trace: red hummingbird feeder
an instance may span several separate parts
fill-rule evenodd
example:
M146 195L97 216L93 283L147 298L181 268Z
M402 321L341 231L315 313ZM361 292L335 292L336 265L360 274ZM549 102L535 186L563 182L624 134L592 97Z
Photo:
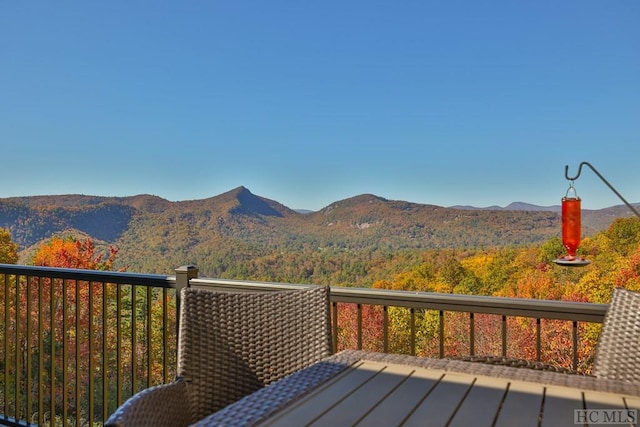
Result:
M566 255L562 256L555 260L557 264L565 266L584 266L591 263L583 257L576 254L581 241L581 200L577 194L572 180L566 194L562 199L561 211L562 215L562 239L563 245L567 251Z
M574 177L569 177L568 172L568 166L565 166L565 178L570 181L570 185L565 196L562 199L562 239L563 245L567 251L566 255L560 257L554 261L557 265L574 267L587 265L591 262L581 256L577 255L577 250L581 241L581 200L577 194L573 183L580 175L583 164L587 166L616 194L636 216L640 218L640 214L593 166L587 162L582 162L579 166L577 175Z

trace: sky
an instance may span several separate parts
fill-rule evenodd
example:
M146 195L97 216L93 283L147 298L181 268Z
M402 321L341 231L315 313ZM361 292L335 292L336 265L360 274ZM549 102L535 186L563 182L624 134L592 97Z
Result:
M569 185L564 166L573 177L582 161L591 163L630 203L640 202L640 1L632 0L464 1L460 0L186 1L63 1L0 2L0 197L58 194L117 196L152 194L174 201L209 198L243 185L253 193L296 209L318 210L340 200L366 193L390 199L437 205L505 206L516 201L546 206L559 204ZM623 203L587 166L574 184L584 209L597 209Z

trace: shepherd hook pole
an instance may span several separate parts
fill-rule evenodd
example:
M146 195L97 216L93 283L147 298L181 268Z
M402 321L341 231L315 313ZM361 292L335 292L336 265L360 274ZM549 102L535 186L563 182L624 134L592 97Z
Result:
M626 205L639 219L640 217L640 213L613 187L593 166L589 163L583 160L579 166L577 175L574 177L569 177L568 172L569 167L567 164L565 167L565 178L570 181L576 180L580 175L583 164L584 165L588 166Z

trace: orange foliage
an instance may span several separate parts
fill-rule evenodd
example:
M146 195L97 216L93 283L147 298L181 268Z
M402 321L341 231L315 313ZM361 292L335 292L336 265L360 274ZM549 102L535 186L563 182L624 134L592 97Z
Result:
M629 257L627 265L619 270L614 278L614 282L616 286L624 287L631 290L640 291L640 247Z
M32 260L33 264L39 266L97 270L111 270L118 249L112 246L109 247L109 256L104 260L104 254L97 254L92 240L89 238L83 241L76 240L72 238L63 239L59 237L53 237L48 243L42 243Z

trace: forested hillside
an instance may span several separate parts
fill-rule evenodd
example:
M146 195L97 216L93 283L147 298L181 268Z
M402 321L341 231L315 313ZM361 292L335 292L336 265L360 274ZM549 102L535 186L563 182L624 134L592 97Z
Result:
M120 250L115 266L132 271L152 273L170 273L179 265L196 264L203 276L313 283L338 283L367 286L405 268L431 250L461 250L471 253L492 248L512 248L544 243L560 234L560 213L552 210L459 209L389 200L373 195L362 195L335 202L317 212L302 214L274 201L254 195L246 188L240 187L209 199L171 202L155 196L105 197L76 195L28 197L0 199L0 227L7 229L20 248L20 261L27 264L38 245L56 235L92 238L98 249L106 252L111 244ZM588 237L607 228L614 219L629 214L623 208L614 207L598 211L583 211L583 234Z

